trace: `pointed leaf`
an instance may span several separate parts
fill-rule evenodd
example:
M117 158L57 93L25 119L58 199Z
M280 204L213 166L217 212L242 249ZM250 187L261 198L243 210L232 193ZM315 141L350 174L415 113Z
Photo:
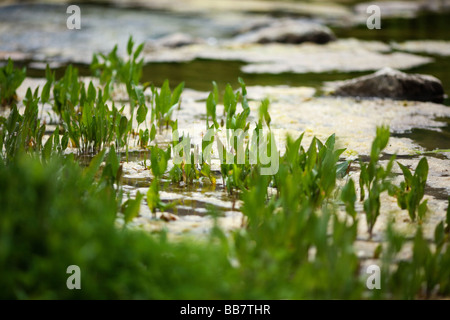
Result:
M125 208L123 214L124 212L124 219L126 224L130 222L134 218L138 216L140 209L140 204L144 196L143 194L142 194L138 191L135 199L128 199L124 205Z

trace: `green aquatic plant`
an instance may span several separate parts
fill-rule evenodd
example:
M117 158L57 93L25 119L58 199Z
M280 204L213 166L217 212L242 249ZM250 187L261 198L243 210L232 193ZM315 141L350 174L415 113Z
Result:
M0 105L3 106L10 105L17 101L16 91L25 79L26 75L26 68L19 69L14 67L13 61L9 57L7 65L1 68L0 69Z
M390 254L384 262L385 264L386 289L396 296L402 299L431 298L438 296L448 296L450 293L450 272L448 268L450 261L450 241L448 235L445 234L444 223L441 221L435 228L433 243L431 246L429 240L424 237L422 227L419 226L412 241L412 255L411 259L397 261L398 266L393 272L388 269L406 242L404 237L397 234L394 238L390 236L387 241Z
M217 83L213 81L213 91L209 94L207 99L206 102L206 129L208 130L210 127L209 120L211 119L215 128L219 128L219 124L217 121L216 107L219 100L218 89Z
M402 171L404 176L404 182L401 182L399 187L394 186L390 192L392 196L396 196L398 204L401 209L407 209L410 217L413 222L417 216L422 220L427 210L427 200L421 201L424 195L427 177L428 175L428 163L426 158L424 156L419 162L415 170L414 175L411 172L407 167L398 162L398 164Z
M259 162L251 161L250 157L250 153L259 154L258 145L259 140L251 146L251 142L244 143L249 133L250 122L247 121L250 114L250 109L248 104L246 86L243 80L239 78L241 90L234 93L230 83L226 85L224 96L224 116L225 120L221 126L225 126L226 138L224 144L220 139L216 139L217 147L221 164L221 175L227 190L229 194L233 194L233 190L242 190L247 188L248 177L252 171L256 169ZM219 125L215 113L215 103L218 90L215 84L214 89L207 101L207 115L211 116L214 123L209 129L219 129ZM269 133L267 136L268 140L268 146L270 151L273 143ZM235 113L239 102L243 110L241 113ZM259 131L255 129L255 134L258 135L258 139L263 139L263 136L259 137ZM203 154L208 153L203 150ZM214 105L213 109L210 105Z
M156 119L157 126L161 132L164 126L167 129L169 125L172 126L173 122L171 119L173 112L181 103L181 95L184 88L184 82L180 83L173 91L171 91L168 80L165 80L159 92L155 87L152 87L152 99L154 102L152 110L152 119Z
M138 191L135 198L134 199L130 198L128 198L126 202L122 205L121 211L124 215L124 217L125 225L130 222L136 217L139 215L140 207L140 205L144 196L143 194L142 194Z
M40 100L42 104L48 103L50 100L50 95L51 89L55 81L55 72L52 72L48 64L47 63L46 70L46 83L42 89Z
M161 149L157 146L151 146L150 149L151 165L151 169L154 176L146 195L147 204L150 210L154 214L156 214L156 210L164 211L175 207L178 202L174 201L168 203L164 203L160 198L159 194L161 181L166 173L168 165L169 160L171 155L171 149L170 147L165 150Z
M0 142L1 147L0 152L4 161L8 162L13 161L20 155L24 153L37 152L41 151L43 144L43 139L46 128L45 124L42 124L38 118L38 103L37 90L32 94L31 89L28 88L24 102L25 109L22 115L19 112L16 105L13 105L11 110L7 119L3 117L0 123L1 127Z
M303 134L294 141L291 137L287 137L286 144L286 152L282 158L280 164L280 169L275 176L275 185L281 193L282 192L283 182L290 175L298 177L299 192L302 194L302 199L308 202L315 207L320 207L325 199L331 196L336 184L337 172L340 167L338 164L339 157L346 149L335 149L335 135L330 136L324 144L318 139L314 137L307 151L301 145Z
M355 203L357 199L357 197L355 189L355 185L353 179L349 179L349 180L346 185L342 188L341 193L341 200L344 202L347 214L348 214L354 219L352 220L356 220L357 214L356 210L355 209Z
M128 88L132 85L138 85L142 76L143 60L140 56L144 47L144 43L139 44L135 49L135 43L131 35L127 44L127 50L128 58L126 59L122 58L118 53L118 46L116 45L107 55L100 53L94 53L90 67L93 73L99 78L101 83L109 87L116 83L120 83L125 84Z
M108 154L105 160L105 164L103 168L102 179L111 186L116 185L116 189L117 189L119 193L119 186L121 181L122 175L122 165L120 164L120 160L116 153L114 145L112 145L109 150ZM101 152L104 153L106 149Z
M111 110L107 105L101 89L97 91L91 81L86 92L83 96L81 104L78 109L65 109L62 113L63 124L74 146L80 149L81 153L97 153L103 148L109 145L112 141L116 140L117 149L125 144L124 140L128 132L128 119L120 114L124 110L118 111L113 102Z
M152 124L152 126L150 130L150 132L148 128L145 129L145 131L141 129L139 131L139 143L140 147L144 149L148 147L149 143L150 142L154 140L155 140L156 134L156 128L154 124Z
M75 108L79 105L80 99L80 91L83 85L79 82L78 69L73 67L71 64L66 69L63 77L53 83L53 96L54 98L53 109L61 118L63 113L68 112L71 114L75 113ZM47 84L51 80L52 76L48 74Z
M394 161L396 157L394 154L389 161L385 168L378 163L380 158L381 153L387 145L390 134L389 127L381 126L382 127L377 127L376 136L372 144L369 163L364 163L360 158L360 168L361 170L359 182L360 188L360 201L364 201L363 205L366 217L369 235L371 238L373 228L380 213L380 198L381 194L389 189L391 184L389 179Z
M359 296L363 287L355 275L358 271L358 260L352 248L357 232L357 223L339 220L333 210L325 205L318 207L305 191L305 185L301 183L298 173L302 170L296 161L290 162L286 158L299 159L307 156L294 150L295 142L291 140L289 144L290 150L280 164L280 174L276 186L278 193L268 193L272 178L255 172L252 177L249 189L242 192L243 203L242 212L248 218L246 228L235 232L235 251L240 264L252 267L254 271L246 274L251 285L259 284L268 288L279 289L275 283L292 283L291 287L283 292L287 295L291 294L297 297L322 298L344 297L349 298ZM327 195L324 201L332 195ZM294 166L291 171L290 164Z

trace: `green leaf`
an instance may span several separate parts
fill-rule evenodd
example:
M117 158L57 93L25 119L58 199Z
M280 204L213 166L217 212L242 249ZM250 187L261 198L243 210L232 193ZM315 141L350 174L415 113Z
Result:
M219 103L219 93L217 83L214 81L212 81L213 89L213 93L214 101L217 103L215 104Z
M146 131L141 130L139 131L139 135L140 143L141 147L145 148L148 144L149 136L149 130L147 129L144 130Z
M304 134L304 131L294 142L290 136L287 137L286 151L285 156L289 163L291 167L292 167L298 164L299 154L301 146L301 142L303 138Z
M54 74L51 73L50 69L48 64L47 63L46 70L46 79L47 79L46 83L43 88L41 95L41 101L42 103L46 103L49 101L50 91L52 84L54 80Z
M169 108L166 113L164 118L168 121L169 119L170 121L170 118L174 110L176 109L177 105L175 104L173 105L171 105L173 106Z
M360 177L359 181L360 189L360 201L363 201L365 198L365 186L369 184L369 179L367 170L367 166L360 158L359 162L360 166Z
M227 84L226 86L224 98L224 110L227 115L228 116L232 116L234 113L235 107L237 102L236 101L236 97L230 84Z
M351 164L351 162L352 161L348 160L341 163L336 166L336 177L341 178L343 178L347 173Z
M428 163L426 158L424 156L419 162L416 168L414 176L418 178L420 182L421 183L425 183L427 179L428 171Z
M21 121L22 117L18 111L17 107L14 104L11 110L6 123L7 131L10 133L12 133L18 122Z
M133 52L133 48L134 44L133 38L134 37L130 36L127 44L127 52L130 57L132 53Z
M268 111L270 103L270 99L266 98L261 101L261 102L259 110L259 120L262 124L263 120L264 120L269 128L271 120L270 115Z
M124 207L123 213L124 215L124 219L126 224L130 222L134 218L138 216L140 209L140 204L144 196L143 194L142 194L138 191L135 199L129 199L125 202Z
M413 178L411 171L405 166L398 162L397 163L401 169L403 173L407 187L410 188L412 186Z
M315 137L314 136L307 152L307 170L310 171L313 169L316 164L317 154L317 150L316 146L317 142L317 138Z
M429 200L425 200L419 205L418 212L418 216L420 220L424 220L422 219L424 218L428 208L427 205L427 201Z
M66 131L65 131L61 140L61 145L62 151L66 150L68 146L69 138L69 133Z
M390 135L390 130L388 126L378 126L376 130L376 136L372 144L371 153L371 161L378 161L381 152L387 145Z
M435 229L434 238L436 246L438 246L438 247L442 245L444 241L445 233L444 224L442 220L436 227Z
M155 177L160 177L162 174L159 169L159 158L158 160L159 152L159 148L157 147L151 147L151 151L150 156L152 172Z
M145 96L143 91L142 88L136 86L132 86L134 87L135 96L138 103L138 104L143 105L145 104Z
M214 94L211 92L208 97L206 102L207 114L207 127L209 127L209 118L210 116L212 120L215 124L216 122L216 102L214 99Z
M7 65L5 69L7 74L11 74L13 70L13 62L11 58L9 56Z
M106 83L104 88L103 103L106 103L110 98L110 92L112 87L111 80L108 80Z
M141 43L137 48L135 52L134 53L133 59L136 60L137 60L137 59L142 51L144 47L144 43Z
M240 77L238 77L238 82L240 83L242 91L242 95L244 96L248 95L247 94L246 86L244 80Z
M348 183L342 188L341 196L341 200L345 203L347 213L355 220L356 218L356 211L354 206L356 201L356 195L355 186L353 180L354 179L349 179Z
M382 171L383 173L381 177L382 180L384 180L389 177L390 173L391 174L395 159L396 159L396 154L392 155L387 165L386 164L386 168Z
M335 142L335 134L332 134L327 140L325 144L325 145L328 149L332 151L334 150Z
M94 178L97 173L104 158L106 151L106 149L104 149L94 157L91 161L88 167L83 171L83 175L86 180L86 183L92 183L94 180Z
M159 182L157 178L154 178L147 192L147 203L149 208L152 213L155 213L157 208L160 201L159 192Z
M109 151L108 156L106 160L106 164L109 165L107 164L111 165L112 171L114 175L115 175L119 168L120 164L120 162L117 156L116 151L114 145L112 145Z
M143 122L145 121L148 111L148 109L146 105L145 104L141 104L137 110L136 119L139 125Z
M171 99L171 107L172 107L177 104L178 104L179 101L183 90L184 88L184 82L181 82L173 91Z
M42 155L45 160L49 160L51 156L53 145L53 140L51 135L46 142L42 151Z
M87 100L91 102L94 102L96 98L96 90L92 82L92 81L89 83L87 95Z
M424 266L431 253L427 242L424 238L423 235L422 229L420 226L417 231L414 239L413 252L413 262L419 267Z
M125 133L127 129L128 121L127 117L123 116L121 116L119 127L119 136L122 137Z
M163 84L160 90L159 98L160 112L164 115L171 106L172 106L171 101L171 93L169 83L170 82L166 79Z
M150 133L150 139L151 141L155 140L156 134L156 129L155 124L152 124L152 127Z

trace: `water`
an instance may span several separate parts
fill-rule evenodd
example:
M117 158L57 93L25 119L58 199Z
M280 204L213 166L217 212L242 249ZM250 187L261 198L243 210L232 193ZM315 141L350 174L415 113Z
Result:
M381 29L376 29L370 30L364 25L348 28L332 28L338 38L343 38L354 37L360 39L367 40L382 41L388 43L392 41L401 42L409 40L450 40L450 32L449 28L450 12L445 12L441 13L421 13L415 18L381 18Z
M450 149L450 118L436 118L436 120L448 123L447 125L439 129L439 131L416 128L413 129L409 132L400 134L396 134L393 136L400 137L405 137L409 138L413 140L421 146L427 151L440 150Z

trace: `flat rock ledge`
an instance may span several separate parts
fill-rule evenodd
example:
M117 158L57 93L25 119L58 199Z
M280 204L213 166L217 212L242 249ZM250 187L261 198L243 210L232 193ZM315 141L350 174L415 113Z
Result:
M429 75L415 74L409 74L390 68L384 68L374 73L360 77L348 80L335 82L332 86L334 87L333 95L337 96L352 97L363 97L386 98L397 100L426 101L441 103L444 98L444 90L441 81L435 77Z
M306 42L310 42L318 44L324 44L336 40L334 33L327 27L316 22L305 20L300 20L282 19L266 25L261 24L249 31L238 35L234 40L238 43L258 43L262 44L269 43L281 43L298 44Z

